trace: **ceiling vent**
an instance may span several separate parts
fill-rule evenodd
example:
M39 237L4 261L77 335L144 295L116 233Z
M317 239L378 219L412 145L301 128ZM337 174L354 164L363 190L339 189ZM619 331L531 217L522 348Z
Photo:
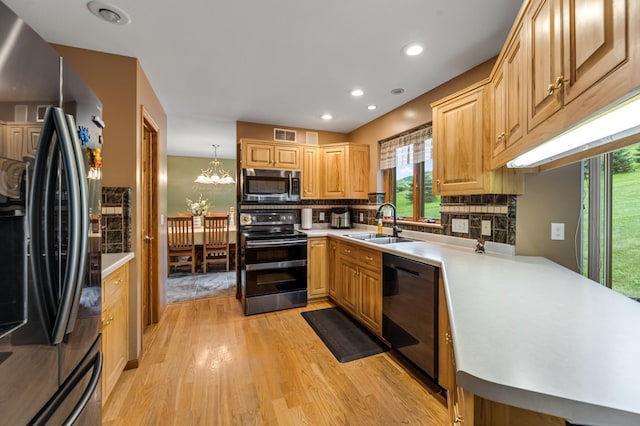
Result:
M296 142L296 131L293 130L281 129L274 128L274 141L295 142Z

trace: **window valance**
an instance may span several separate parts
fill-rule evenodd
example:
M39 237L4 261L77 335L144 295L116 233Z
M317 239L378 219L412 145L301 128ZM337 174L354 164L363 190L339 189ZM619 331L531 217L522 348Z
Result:
M380 169L388 169L403 165L419 163L431 159L432 146L432 125L395 138L381 142Z

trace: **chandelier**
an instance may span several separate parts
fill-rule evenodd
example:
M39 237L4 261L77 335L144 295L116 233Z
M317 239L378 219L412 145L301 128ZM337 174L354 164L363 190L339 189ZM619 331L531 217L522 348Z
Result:
M221 165L217 158L217 148L221 145L214 144L214 160L210 162L209 166L206 170L202 170L200 175L194 180L195 183L208 184L235 184L235 180L231 177L229 173L224 170Z

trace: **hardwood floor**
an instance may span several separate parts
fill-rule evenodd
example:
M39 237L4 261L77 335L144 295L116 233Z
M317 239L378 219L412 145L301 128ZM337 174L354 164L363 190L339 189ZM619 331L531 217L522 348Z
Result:
M103 425L385 425L400 424L423 425L447 425L447 409L432 396L424 385L414 379L393 357L386 353L342 364L337 361L301 316L299 312L333 306L328 302L315 303L303 308L244 317L239 303L234 297L204 299L168 305L161 321L145 334L145 349L139 368L124 372L103 410Z

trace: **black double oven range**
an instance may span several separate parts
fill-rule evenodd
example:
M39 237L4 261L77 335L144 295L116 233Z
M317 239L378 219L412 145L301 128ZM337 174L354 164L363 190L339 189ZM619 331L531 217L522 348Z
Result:
M256 210L240 212L239 221L239 295L242 301L245 315L249 315L307 305L307 235L294 229L296 218L296 210Z

